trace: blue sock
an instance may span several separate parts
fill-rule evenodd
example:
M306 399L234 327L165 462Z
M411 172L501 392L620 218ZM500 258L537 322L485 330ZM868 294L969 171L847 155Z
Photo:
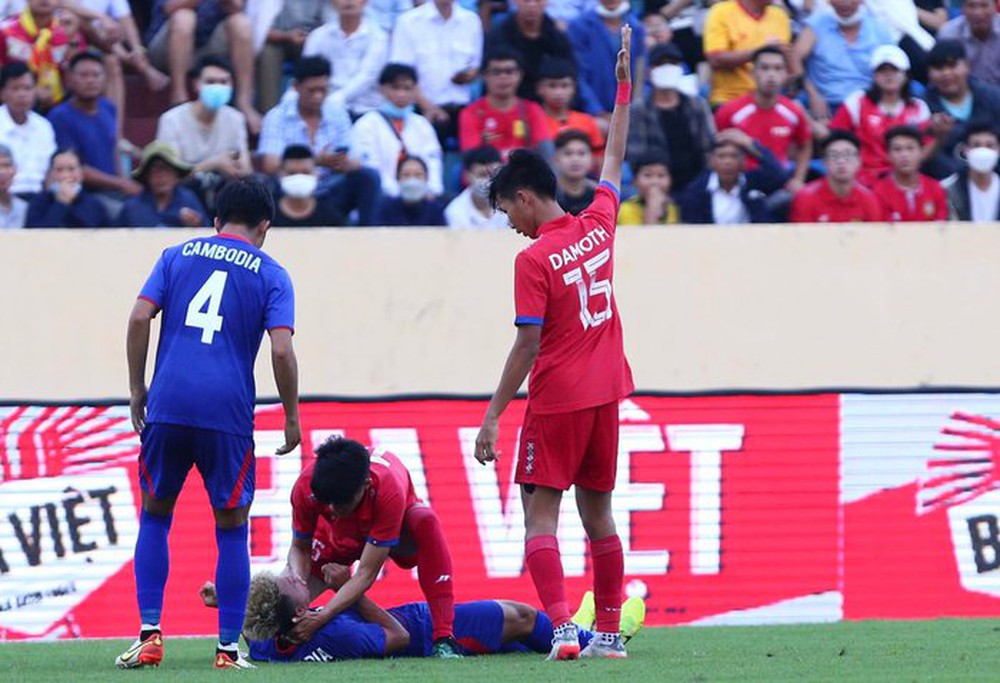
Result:
M142 510L140 517L140 526L134 554L134 568L138 603L142 624L159 624L161 616L164 591L169 571L169 559L168 536L173 516L157 516Z
M552 647L553 631L552 622L545 612L538 610L536 620L531 636L522 642L532 650L539 653L548 653Z
M216 571L216 585L219 607L219 631L221 644L238 643L245 615L250 579L250 561L247 543L248 537L248 525L244 524L238 527L226 529L216 528L218 555Z

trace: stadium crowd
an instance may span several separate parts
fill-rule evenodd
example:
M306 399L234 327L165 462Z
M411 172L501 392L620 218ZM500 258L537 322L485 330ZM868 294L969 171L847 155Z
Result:
M408 226L505 227L508 220L488 205L489 179L513 149L528 147L542 152L558 174L560 205L574 214L592 202L616 86L612 70L622 23L633 25L632 63L636 85L628 141L621 224L965 220L979 222L999 220L1000 16L994 0L819 0L559 0L366 0L132 0L4 0L0 41L0 228L207 226L216 193L227 180L256 174L268 180L277 200L276 226ZM137 80L172 103L159 117L154 140L140 149L124 136Z

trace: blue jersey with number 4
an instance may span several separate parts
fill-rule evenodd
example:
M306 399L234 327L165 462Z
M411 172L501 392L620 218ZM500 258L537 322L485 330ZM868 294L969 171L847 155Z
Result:
M165 250L139 295L162 310L161 331L153 379L149 393L147 422L190 426L240 435L252 435L255 398L254 364L265 329L294 328L294 295L289 275L276 261L239 236L222 234L195 239Z

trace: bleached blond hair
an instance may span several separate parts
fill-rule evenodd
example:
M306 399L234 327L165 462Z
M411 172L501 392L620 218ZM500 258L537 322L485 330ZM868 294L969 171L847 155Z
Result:
M251 579L243 630L245 637L249 640L269 640L279 633L279 605L281 597L276 575L271 572L265 571L256 574Z

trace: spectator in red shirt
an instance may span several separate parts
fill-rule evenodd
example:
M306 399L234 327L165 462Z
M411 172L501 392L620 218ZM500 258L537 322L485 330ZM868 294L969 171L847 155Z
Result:
M716 127L719 131L735 127L746 133L772 152L781 164L787 167L794 166L794 171L785 188L792 193L797 192L804 184L813 151L812 134L808 118L801 105L781 94L788 80L788 67L784 52L776 46L767 46L756 51L753 60L753 75L756 85L756 90L726 103L715 112ZM747 169L752 170L758 164L752 157L747 159ZM794 165L790 161L790 153L794 153Z
M856 136L846 131L833 130L824 143L823 159L828 171L827 177L812 181L796 194L792 203L790 220L794 223L829 222L875 222L881 220L882 210L875 195L856 181L860 165L860 144Z
M44 111L64 98L64 85L62 81L61 70L69 59L69 37L61 25L54 20L58 4L55 0L29 0L27 6L20 14L9 17L0 24L0 66L15 62L25 62L36 76L37 88L37 105Z
M519 98L517 92L522 75L521 58L517 52L503 45L494 48L484 57L485 96L465 107L459 114L459 144L462 151L485 145L496 147L504 158L514 149L531 148L543 154L547 159L552 157L552 135L547 118L540 105L532 101Z
M594 164L592 170L598 175L603 162L603 154L605 139L596 118L583 112L570 109L577 94L576 73L575 64L570 60L545 57L538 71L538 82L536 88L553 137L568 129L580 130L587 134L591 147L594 151Z
M885 141L892 170L875 184L873 189L882 207L884 220L896 222L914 222L947 220L949 210L946 192L937 181L919 172L922 155L923 136L920 130L911 126L896 126L886 132Z
M869 189L881 177L887 174L891 169L885 144L885 135L890 128L903 125L921 128L929 125L931 113L925 102L912 96L910 92L909 59L904 51L895 45L882 45L874 51L871 61L873 80L871 87L866 91L859 90L851 93L837 110L830 123L830 128L850 131L858 137L861 145L861 168L858 180ZM932 149L932 140L928 137L928 156Z

